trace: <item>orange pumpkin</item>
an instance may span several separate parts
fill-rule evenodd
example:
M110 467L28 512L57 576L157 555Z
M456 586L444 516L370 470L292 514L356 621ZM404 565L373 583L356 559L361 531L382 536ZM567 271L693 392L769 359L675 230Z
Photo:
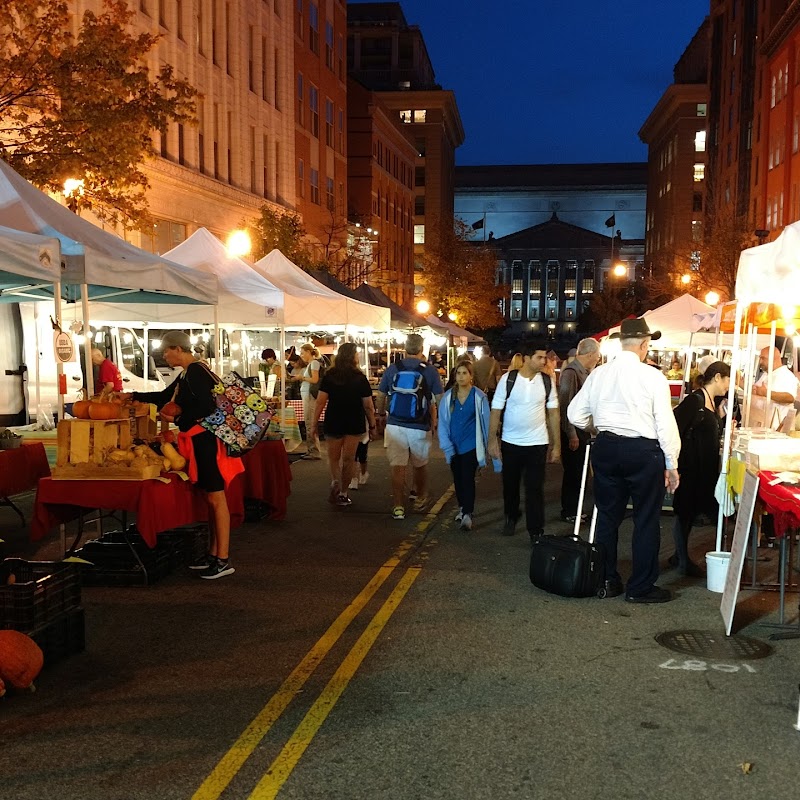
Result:
M33 689L33 682L43 667L43 654L41 649L28 635L12 630L0 630L0 684L5 683L10 685L17 689Z
M108 420L120 418L120 410L119 406L113 403L105 402L93 402L89 407L89 418L95 420Z
M74 417L82 419L89 419L89 409L92 404L90 400L80 400L73 403L72 412Z
M171 401L163 406L160 411L161 414L172 417L174 418L180 414L182 410L175 402Z

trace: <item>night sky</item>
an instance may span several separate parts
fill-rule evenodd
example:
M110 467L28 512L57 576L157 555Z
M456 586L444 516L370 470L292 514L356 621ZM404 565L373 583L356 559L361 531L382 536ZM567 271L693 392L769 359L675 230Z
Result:
M420 26L440 85L455 92L467 139L456 154L458 165L646 161L646 149L637 136L638 130L672 80L672 69L709 10L709 0L617 0L607 3L591 0L506 0L465 3L461 0L400 0L408 23Z

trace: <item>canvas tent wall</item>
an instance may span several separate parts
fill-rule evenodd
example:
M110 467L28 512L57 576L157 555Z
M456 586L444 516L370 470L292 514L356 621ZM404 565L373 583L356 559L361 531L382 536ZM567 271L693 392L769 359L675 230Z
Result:
M55 238L22 232L0 226L0 299L8 302L22 291L35 291L40 284L53 284L61 281L61 257L59 240Z
M285 304L284 319L286 328L296 330L311 330L327 328L347 328L387 333L390 329L390 311L386 308L371 305L342 295L322 284L283 255L279 250L275 249L254 264L255 269L272 283L285 292Z

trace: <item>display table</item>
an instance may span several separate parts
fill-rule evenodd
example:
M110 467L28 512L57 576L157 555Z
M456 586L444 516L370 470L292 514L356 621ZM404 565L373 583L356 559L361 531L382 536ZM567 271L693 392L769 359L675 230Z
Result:
M42 443L38 442L28 444L23 442L21 446L15 449L7 450L0 450L0 505L10 506L20 517L24 527L25 523L24 516L18 507L10 500L11 496L35 489L40 478L50 477L50 470L45 449Z
M265 438L269 440L281 440L285 442L285 447L288 452L293 451L301 443L302 439L294 408L288 406L277 411L270 422Z
M281 520L286 517L287 499L291 492L292 475L286 450L282 440L270 441L264 440L244 455L242 459L245 471L234 479L234 484L239 484L242 497L259 500L267 504L271 508L270 519Z
M304 420L304 408L302 400L285 400L287 407L293 409L297 420ZM320 421L324 421L326 407L324 407L319 418Z
M772 471L760 471L760 478L758 496L764 507L765 511L773 516L774 531L776 538L783 538L788 531L800 529L800 486L791 486L780 484L770 485L776 476Z
M170 474L166 483L158 479L141 481L91 480L54 480L48 477L39 481L30 536L32 541L40 540L59 524L78 517L86 511L96 509L136 512L136 527L149 547L155 547L157 534L162 531L208 519L208 507L202 492L175 474ZM237 475L226 491L232 527L238 527L244 519L243 496L244 482Z

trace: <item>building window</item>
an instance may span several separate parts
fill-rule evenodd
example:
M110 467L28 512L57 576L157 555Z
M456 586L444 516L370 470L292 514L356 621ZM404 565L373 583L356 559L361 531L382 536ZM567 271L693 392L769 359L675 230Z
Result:
M334 179L329 177L326 180L326 204L328 209L332 212L335 210Z
M312 135L318 138L319 136L319 95L317 87L310 83L309 88L309 99L311 130Z
M694 163L694 174L693 176L694 182L699 182L704 180L705 174L705 164L701 163Z
M698 103L696 106L696 116L701 117L707 117L707 103Z
M399 112L401 123L412 123L412 110L402 110Z
M304 8L303 6L304 0L296 0L295 27L295 35L302 40L304 36Z
M701 193L695 192L693 195L693 206L692 210L695 212L703 212L703 198Z
M319 175L319 171L317 169L311 168L310 173L311 201L316 204L320 205Z
M414 110L413 113L413 123L426 123L426 110Z
M302 127L304 123L304 82L302 73L298 73L297 80L297 87L296 120Z
M177 127L178 135L178 163L181 165L185 165L184 134L184 124L179 123Z
M340 34L337 38L337 70L339 79L344 81L345 77L344 64L344 37Z
M419 187L421 186L425 186L425 167L415 167L415 186Z
M312 52L319 55L319 14L318 7L315 3L311 3L309 9L309 46Z
M304 165L302 158L298 162L298 195L302 198L306 197L305 196Z
M340 154L344 154L344 111L339 108L337 118L337 149Z
M176 0L176 31L178 39L185 42L183 28L183 0Z
M328 98L326 98L326 110L325 114L326 118L326 125L325 129L326 133L325 138L327 146L332 147L334 146L334 106L332 101Z
M334 72L334 31L333 24L326 20L325 31L325 62L328 69Z
M701 130L696 132L695 139L695 152L705 152L706 148L706 130Z
M414 224L414 244L425 244L425 224Z
M414 214L417 216L424 216L425 212L425 195L417 195L414 200Z

